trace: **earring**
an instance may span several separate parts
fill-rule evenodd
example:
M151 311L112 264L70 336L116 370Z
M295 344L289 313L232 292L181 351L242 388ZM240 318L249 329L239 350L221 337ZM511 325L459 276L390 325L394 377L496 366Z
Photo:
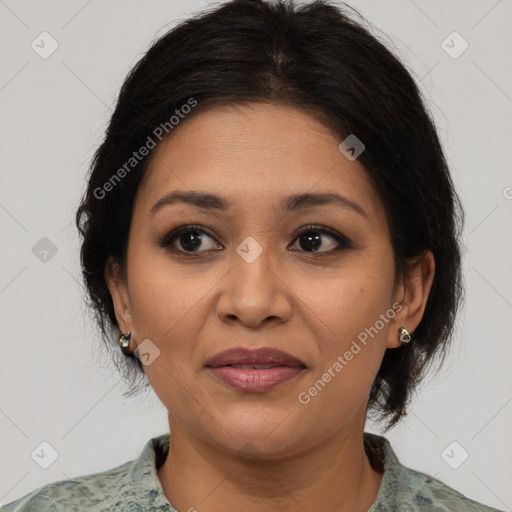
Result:
M406 344L410 342L412 336L410 332L406 329L404 327L400 327L398 331L399 331L399 340L401 344Z
M121 334L119 338L119 342L121 350L126 356L131 355L131 353L129 349L131 338L131 333L129 332L126 334Z

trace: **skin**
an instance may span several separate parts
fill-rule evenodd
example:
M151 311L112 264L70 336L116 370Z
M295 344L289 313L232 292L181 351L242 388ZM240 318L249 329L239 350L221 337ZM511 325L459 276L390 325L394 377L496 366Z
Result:
M260 103L234 107L217 107L187 119L153 151L151 165L137 193L129 238L126 275L120 275L115 264L106 268L106 277L121 332L132 332L131 350L148 338L161 352L144 370L152 387L168 411L172 450L157 475L171 504L180 511L219 512L228 510L265 511L367 511L377 496L383 475L372 468L362 446L369 392L386 349L400 351L397 331L402 326L413 332L422 318L434 274L434 259L430 251L411 274L396 283L389 229L381 201L358 160L350 161L337 149L341 139L307 114L288 106ZM222 383L204 367L207 360L221 351L238 346L279 348L302 360L308 368L293 380L261 393L246 393ZM298 393L308 390L364 330L376 322L397 301L403 307L306 406L299 402ZM340 193L361 206L368 217L333 204L290 212L278 210L280 199L288 194L327 191ZM218 194L232 203L228 211L205 210L185 204L167 205L151 216L150 209L163 195L174 190L200 190ZM158 246L158 239L180 225L199 224L207 233L196 252L186 252L178 237L173 244L177 252ZM322 244L317 253L297 236L307 224L330 227L348 238L354 246L325 256L321 255L339 245L330 235L320 233ZM235 250L250 235L264 251L249 264ZM190 243L190 235L180 239Z

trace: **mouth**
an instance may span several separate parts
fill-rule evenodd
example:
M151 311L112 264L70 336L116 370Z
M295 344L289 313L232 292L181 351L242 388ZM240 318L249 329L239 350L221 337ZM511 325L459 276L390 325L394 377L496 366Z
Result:
M208 361L205 366L216 378L232 388L247 392L261 392L269 390L276 386L295 379L307 369L306 365L299 359L285 352L268 347L256 349L248 349L240 347L219 353Z
M269 347L265 347L254 349L250 349L242 347L237 347L219 353L207 361L205 366L214 368L227 366L236 367L241 367L246 366L251 369L271 368L277 366L298 367L307 367L301 360L284 351Z
M264 369L268 369L278 367L286 367L289 365L273 364L230 364L226 365L223 365L219 367L228 367L240 369L253 369L257 370Z

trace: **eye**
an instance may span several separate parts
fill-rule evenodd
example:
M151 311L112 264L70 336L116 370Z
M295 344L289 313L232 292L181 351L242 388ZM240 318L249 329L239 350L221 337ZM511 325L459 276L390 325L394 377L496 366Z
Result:
M294 240L298 240L300 247L307 252L318 253L322 253L322 255L327 255L346 248L353 248L348 238L332 229L324 227L309 225L297 235ZM321 238L326 236L331 239L331 243L327 243L327 250L319 250L326 245Z
M197 250L200 247L208 240L215 240L198 226L189 225L187 226L182 226L163 236L158 245L163 248L165 247L174 252L189 253L206 252L210 250L216 250L215 245L222 247L215 242L205 249L201 251ZM180 244L181 248L175 247Z
M215 241L206 231L199 226L193 225L187 225L178 227L162 237L158 243L159 247L166 248L173 252L186 254L201 253L218 250L222 250L222 246ZM308 225L294 238L305 252L318 253L324 255L328 255L340 250L353 247L350 240L345 236L330 228L312 225ZM319 250L325 247L324 237L331 240L327 245L327 250ZM206 244L205 250L197 250L200 248ZM209 247L207 243L209 239L211 241ZM301 250L295 248L291 250Z

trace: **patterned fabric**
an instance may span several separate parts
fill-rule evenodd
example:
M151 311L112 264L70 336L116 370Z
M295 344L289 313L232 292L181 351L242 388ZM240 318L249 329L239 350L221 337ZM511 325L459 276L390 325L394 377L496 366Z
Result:
M169 448L169 433L148 440L139 458L106 471L48 484L3 507L0 512L140 512L144 511L169 512L177 512L171 505L164 493L156 471L165 461ZM403 466L399 461L388 440L381 436L364 432L364 446L373 467L384 473L377 497L369 512L500 512L499 510L478 503L469 499L440 481L427 475Z

